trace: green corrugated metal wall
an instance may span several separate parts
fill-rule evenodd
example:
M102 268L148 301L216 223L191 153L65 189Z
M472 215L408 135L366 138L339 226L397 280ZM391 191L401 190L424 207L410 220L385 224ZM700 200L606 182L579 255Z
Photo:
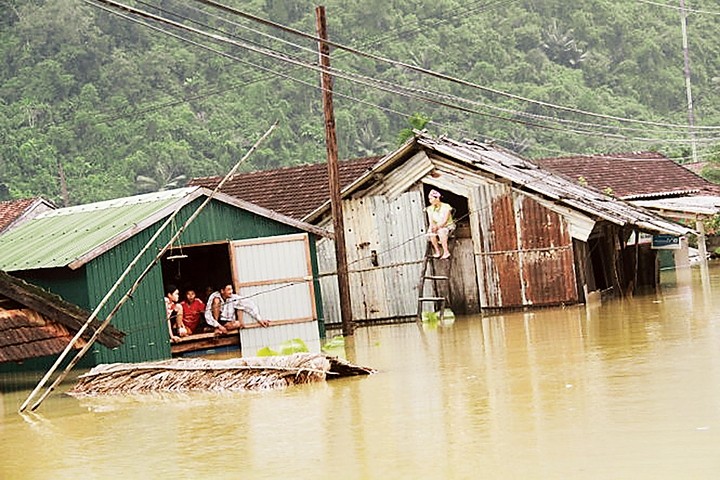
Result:
M112 324L128 334L123 345L114 351L98 345L94 351L97 363L120 362L134 362L170 358L170 345L166 324L164 319L163 284L160 266L156 264L133 296L118 313ZM187 245L298 233L298 229L213 200L186 230L176 244ZM127 240L86 265L88 292L91 304L97 305L134 257L144 246L165 220L163 219L153 226ZM204 200L202 196L183 208L176 218L175 227L167 229L156 242L157 246L149 251L133 270L107 305L114 306L162 246L170 240L172 233L188 219ZM310 242L314 276L317 277L317 263L314 237ZM319 286L316 281L316 301L319 317L323 318ZM112 307L106 307L100 317L104 319ZM321 322L321 334L324 334L324 326Z
M96 343L91 351L93 355L83 361L86 365L117 362L137 362L170 358L170 344L163 303L163 281L160 265L156 264L150 271L132 297L118 312L112 320L113 325L127 334L123 345L113 351ZM16 275L60 295L67 300L89 310L100 302L128 266L166 219L162 219L152 226L139 233L75 271L66 268L12 272ZM175 244L184 245L197 244L290 234L302 232L294 227L213 200L194 221ZM169 241L174 231L182 225L203 202L205 197L201 197L183 208L176 218L175 225L167 229L156 241L156 245L145 253L98 315L100 322L105 318L163 246ZM315 280L316 304L320 322L321 336L325 335L319 282ZM310 248L314 278L318 275L315 240L311 233Z
M113 325L127 334L122 346L114 350L110 350L98 344L94 348L97 363L134 362L170 358L170 343L166 324L164 319L163 286L160 265L156 264L132 296L111 320ZM97 305L112 287L137 254L145 245L162 223L161 222L143 231L87 264L88 293L93 305ZM143 256L100 312L99 318L105 319L112 309L129 289L148 264L152 262L158 250L165 243L158 243L157 248L151 248Z

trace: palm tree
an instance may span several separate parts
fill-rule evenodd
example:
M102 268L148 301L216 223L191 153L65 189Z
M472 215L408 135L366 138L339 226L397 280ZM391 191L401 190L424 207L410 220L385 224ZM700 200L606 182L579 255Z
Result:
M135 185L137 193L147 193L167 190L177 188L184 186L187 180L187 175L177 172L175 168L164 164L157 164L153 177L142 175L137 175L135 181Z
M375 155L388 147L389 143L382 140L382 135L376 135L372 125L367 125L360 128L358 136L355 140L355 151L357 155L367 157Z
M574 68L576 68L587 58L587 53L580 49L572 35L573 33L572 29L563 33L560 30L555 19L544 33L544 40L540 46L550 60L556 63Z

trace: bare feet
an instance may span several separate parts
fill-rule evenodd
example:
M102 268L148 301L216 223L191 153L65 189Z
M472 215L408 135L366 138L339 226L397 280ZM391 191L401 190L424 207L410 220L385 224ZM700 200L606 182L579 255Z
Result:
M436 252L433 254L433 258L439 258L441 257L441 253L440 252Z
M451 257L449 256L451 256L449 252L447 252L439 258L443 259L447 259Z

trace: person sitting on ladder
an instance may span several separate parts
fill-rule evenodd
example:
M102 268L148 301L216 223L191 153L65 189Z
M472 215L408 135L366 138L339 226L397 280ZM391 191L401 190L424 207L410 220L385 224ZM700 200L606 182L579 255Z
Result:
M448 239L451 233L456 228L452 215L453 208L448 204L441 201L442 196L439 191L434 189L429 192L428 198L430 205L425 209L428 215L429 225L429 229L428 236L434 250L433 258L449 259L450 255L448 244ZM439 248L442 247L442 252Z

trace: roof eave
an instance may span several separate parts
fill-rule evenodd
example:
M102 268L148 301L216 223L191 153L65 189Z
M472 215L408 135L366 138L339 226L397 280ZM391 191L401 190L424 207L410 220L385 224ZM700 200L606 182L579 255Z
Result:
M368 180L373 178L375 174L380 173L384 171L392 166L416 146L417 142L417 131L416 135L407 140L402 146L382 158L369 170L341 190L341 198L346 197L364 185ZM331 201L327 200L321 205L302 219L305 222L315 222L330 209Z

